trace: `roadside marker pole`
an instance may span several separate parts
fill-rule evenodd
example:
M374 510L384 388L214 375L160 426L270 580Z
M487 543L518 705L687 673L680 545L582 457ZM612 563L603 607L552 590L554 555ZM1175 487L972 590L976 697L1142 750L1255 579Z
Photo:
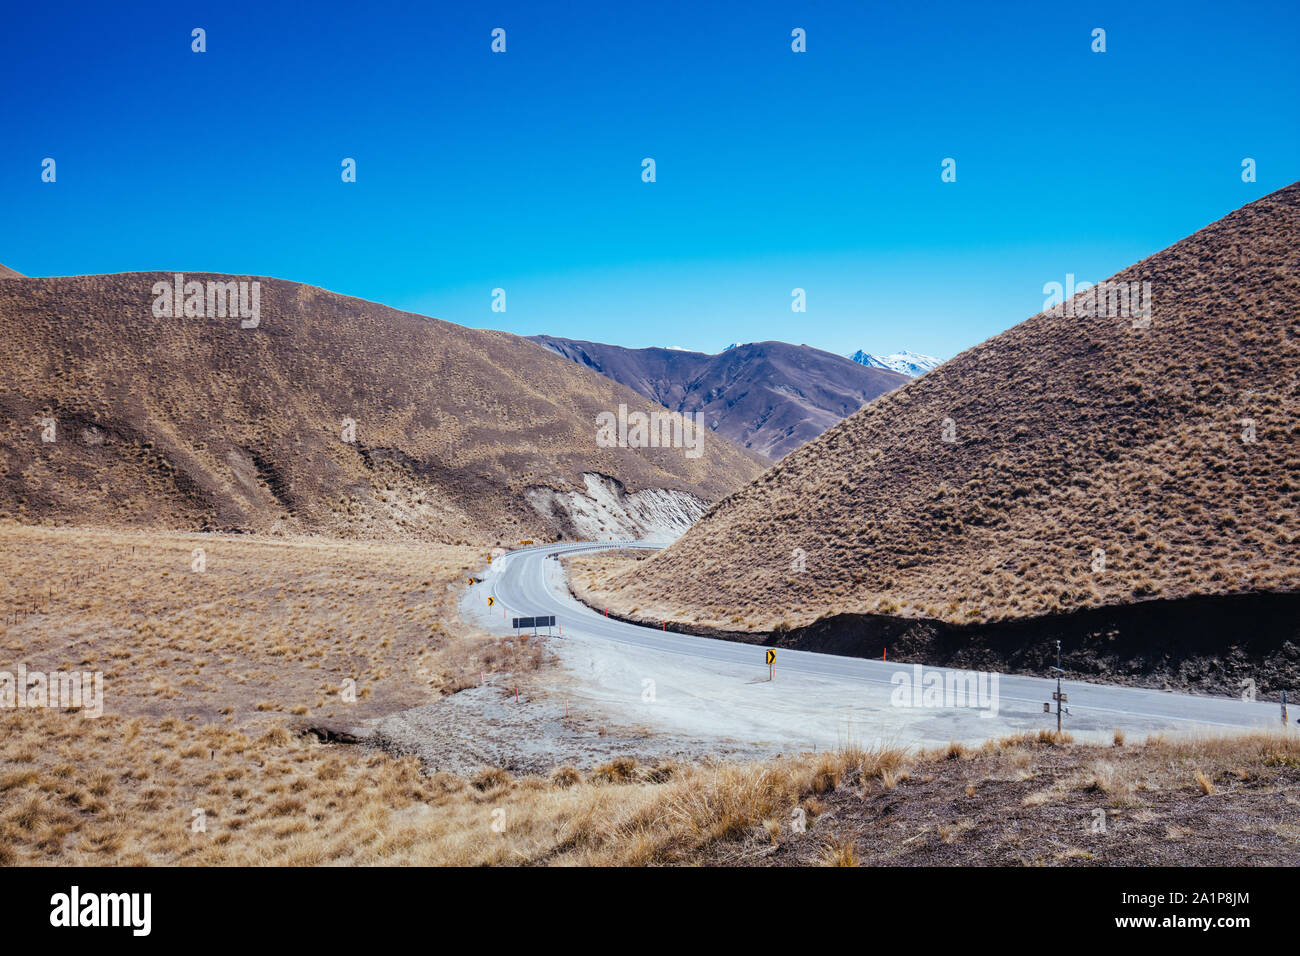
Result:
M1287 704L1287 697L1286 692L1284 689L1281 693L1281 718L1284 726L1288 725Z
M1057 724L1057 734L1059 735L1061 731L1061 711L1062 705L1060 687L1061 689L1061 680L1058 673L1057 680L1057 690L1056 695L1057 708L1056 712Z
M1057 734L1061 734L1062 716L1063 704L1069 699L1061 691L1061 681L1064 670L1060 667L1061 659L1061 640L1056 640L1057 658L1057 666L1050 669L1056 672L1057 691L1053 696L1056 702Z

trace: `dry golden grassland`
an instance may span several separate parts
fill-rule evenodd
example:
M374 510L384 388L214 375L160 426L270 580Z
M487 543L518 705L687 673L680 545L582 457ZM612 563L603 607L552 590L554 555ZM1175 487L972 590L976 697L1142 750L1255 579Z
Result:
M319 539L281 540L208 535L93 531L0 524L0 607L13 612L0 619L0 645L7 660L34 668L103 671L109 712L194 718L207 722L240 723L258 715L285 714L361 719L427 700L429 694L466 685L469 659L447 620L456 613L453 586L486 559L483 550L465 547L347 542ZM355 680L357 703L345 705L340 694L345 680ZM201 549L204 571L194 570Z
M211 793L219 777L223 794L256 814L251 794L275 795L280 763L308 751L287 730L317 719L345 726L418 704L478 682L481 672L528 670L539 665L540 653L473 632L455 618L456 585L486 557L478 548L29 527L4 522L0 527L0 671L103 672L104 717L92 718L79 711L0 710L6 736L0 802L4 819L0 860L59 860L85 852L103 820L135 819L139 828L123 846L153 863L179 858L172 851L148 850L147 833L167 834L166 815L179 807L187 818L198 793ZM353 774L364 787L371 760L388 760L342 749L336 771L319 750L310 775L322 780ZM268 808L281 827L289 810Z
M488 767L470 779L424 772L417 760L296 734L300 721L330 718L345 724L431 699L488 670L536 666L536 656L511 660L499 641L440 624L452 614L452 584L482 557L476 550L18 527L0 526L0 572L5 610L0 666L104 671L105 716L53 709L0 709L0 864L276 864L825 864L941 862L1295 861L1296 784L1300 779L1300 737L1264 734L1209 740L1088 748L1048 734L926 754L856 747L756 762L637 765L631 758L522 778ZM1102 842L1082 830L1099 806L1110 813L1111 833L1137 836ZM349 675L358 682L358 702L344 705L337 690ZM205 548L206 571L192 571L193 547Z
M632 760L615 760L588 773L566 766L545 777L514 779L502 770L486 769L471 780L422 772L416 760L292 736L279 726L257 735L218 725L194 727L181 720L106 716L95 722L53 711L27 711L2 716L4 768L0 773L0 862L67 864L507 864L530 863L625 864L688 861L715 841L740 837L749 827L784 818L829 766L839 775L848 756L803 758L766 764L639 767ZM902 756L888 752L868 758L891 768ZM204 830L195 833L196 810L202 810Z
M941 863L1295 863L1299 832L1294 824L1300 748L1295 737L1261 736L1134 747L1081 747L1050 734L1009 739L974 751L955 746L927 755L853 748L755 763L640 766L618 759L587 773L565 766L548 775L519 778L488 768L470 780L422 773L416 761L293 737L278 727L258 737L211 725L195 740L182 722L107 717L88 730L65 715L41 711L34 720L5 719L5 770L0 778L0 856L6 862L58 863L562 865L764 864L827 865ZM1107 814L1107 834L1090 832L1099 808ZM205 831L192 831L197 809L205 811Z

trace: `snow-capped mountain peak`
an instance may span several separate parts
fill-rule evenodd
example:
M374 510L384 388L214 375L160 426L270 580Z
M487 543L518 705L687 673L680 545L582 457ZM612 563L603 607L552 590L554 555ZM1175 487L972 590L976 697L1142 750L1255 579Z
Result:
M940 359L906 350L884 356L877 356L859 349L850 357L853 361L865 366L892 370L913 377L919 377L940 364Z

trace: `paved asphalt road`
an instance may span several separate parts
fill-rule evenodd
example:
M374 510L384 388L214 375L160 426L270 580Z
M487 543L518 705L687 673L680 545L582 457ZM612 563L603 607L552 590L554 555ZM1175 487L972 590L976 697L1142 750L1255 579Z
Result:
M555 615L564 635L561 645L577 642L597 643L599 653L653 660L691 678L699 671L736 685L758 673L766 678L762 647L674 633L613 620L569 597L563 569L553 555L638 545L630 541L605 544L553 544L510 552L494 560L483 585L509 616ZM1165 731L1279 726L1279 704L1067 681L1064 687L1069 699L1066 729L1106 733L1112 728L1123 728L1137 734ZM776 668L782 680L766 684L769 696L756 704L765 710L767 739L779 739L785 723L820 716L818 700L852 700L862 710L883 720L907 708L889 707L892 677L911 665L779 648ZM988 737L1023 728L1054 726L1054 719L1042 713L1043 702L1050 701L1056 683L1046 678L1002 674L999 679L1000 710L1003 721L980 721L974 708L950 708L943 716L948 723L919 737ZM737 694L729 685L718 692L719 698ZM900 736L910 736L905 726Z

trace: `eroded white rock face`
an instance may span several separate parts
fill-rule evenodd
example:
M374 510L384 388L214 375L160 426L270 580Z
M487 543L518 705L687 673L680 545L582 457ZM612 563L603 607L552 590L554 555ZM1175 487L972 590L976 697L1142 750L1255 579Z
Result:
M565 535L579 540L642 539L658 541L675 540L708 510L708 503L688 492L665 489L649 489L628 493L622 483L611 477L594 473L584 473L585 492L563 491L542 487L528 488L525 493L528 502L546 520L558 524Z

